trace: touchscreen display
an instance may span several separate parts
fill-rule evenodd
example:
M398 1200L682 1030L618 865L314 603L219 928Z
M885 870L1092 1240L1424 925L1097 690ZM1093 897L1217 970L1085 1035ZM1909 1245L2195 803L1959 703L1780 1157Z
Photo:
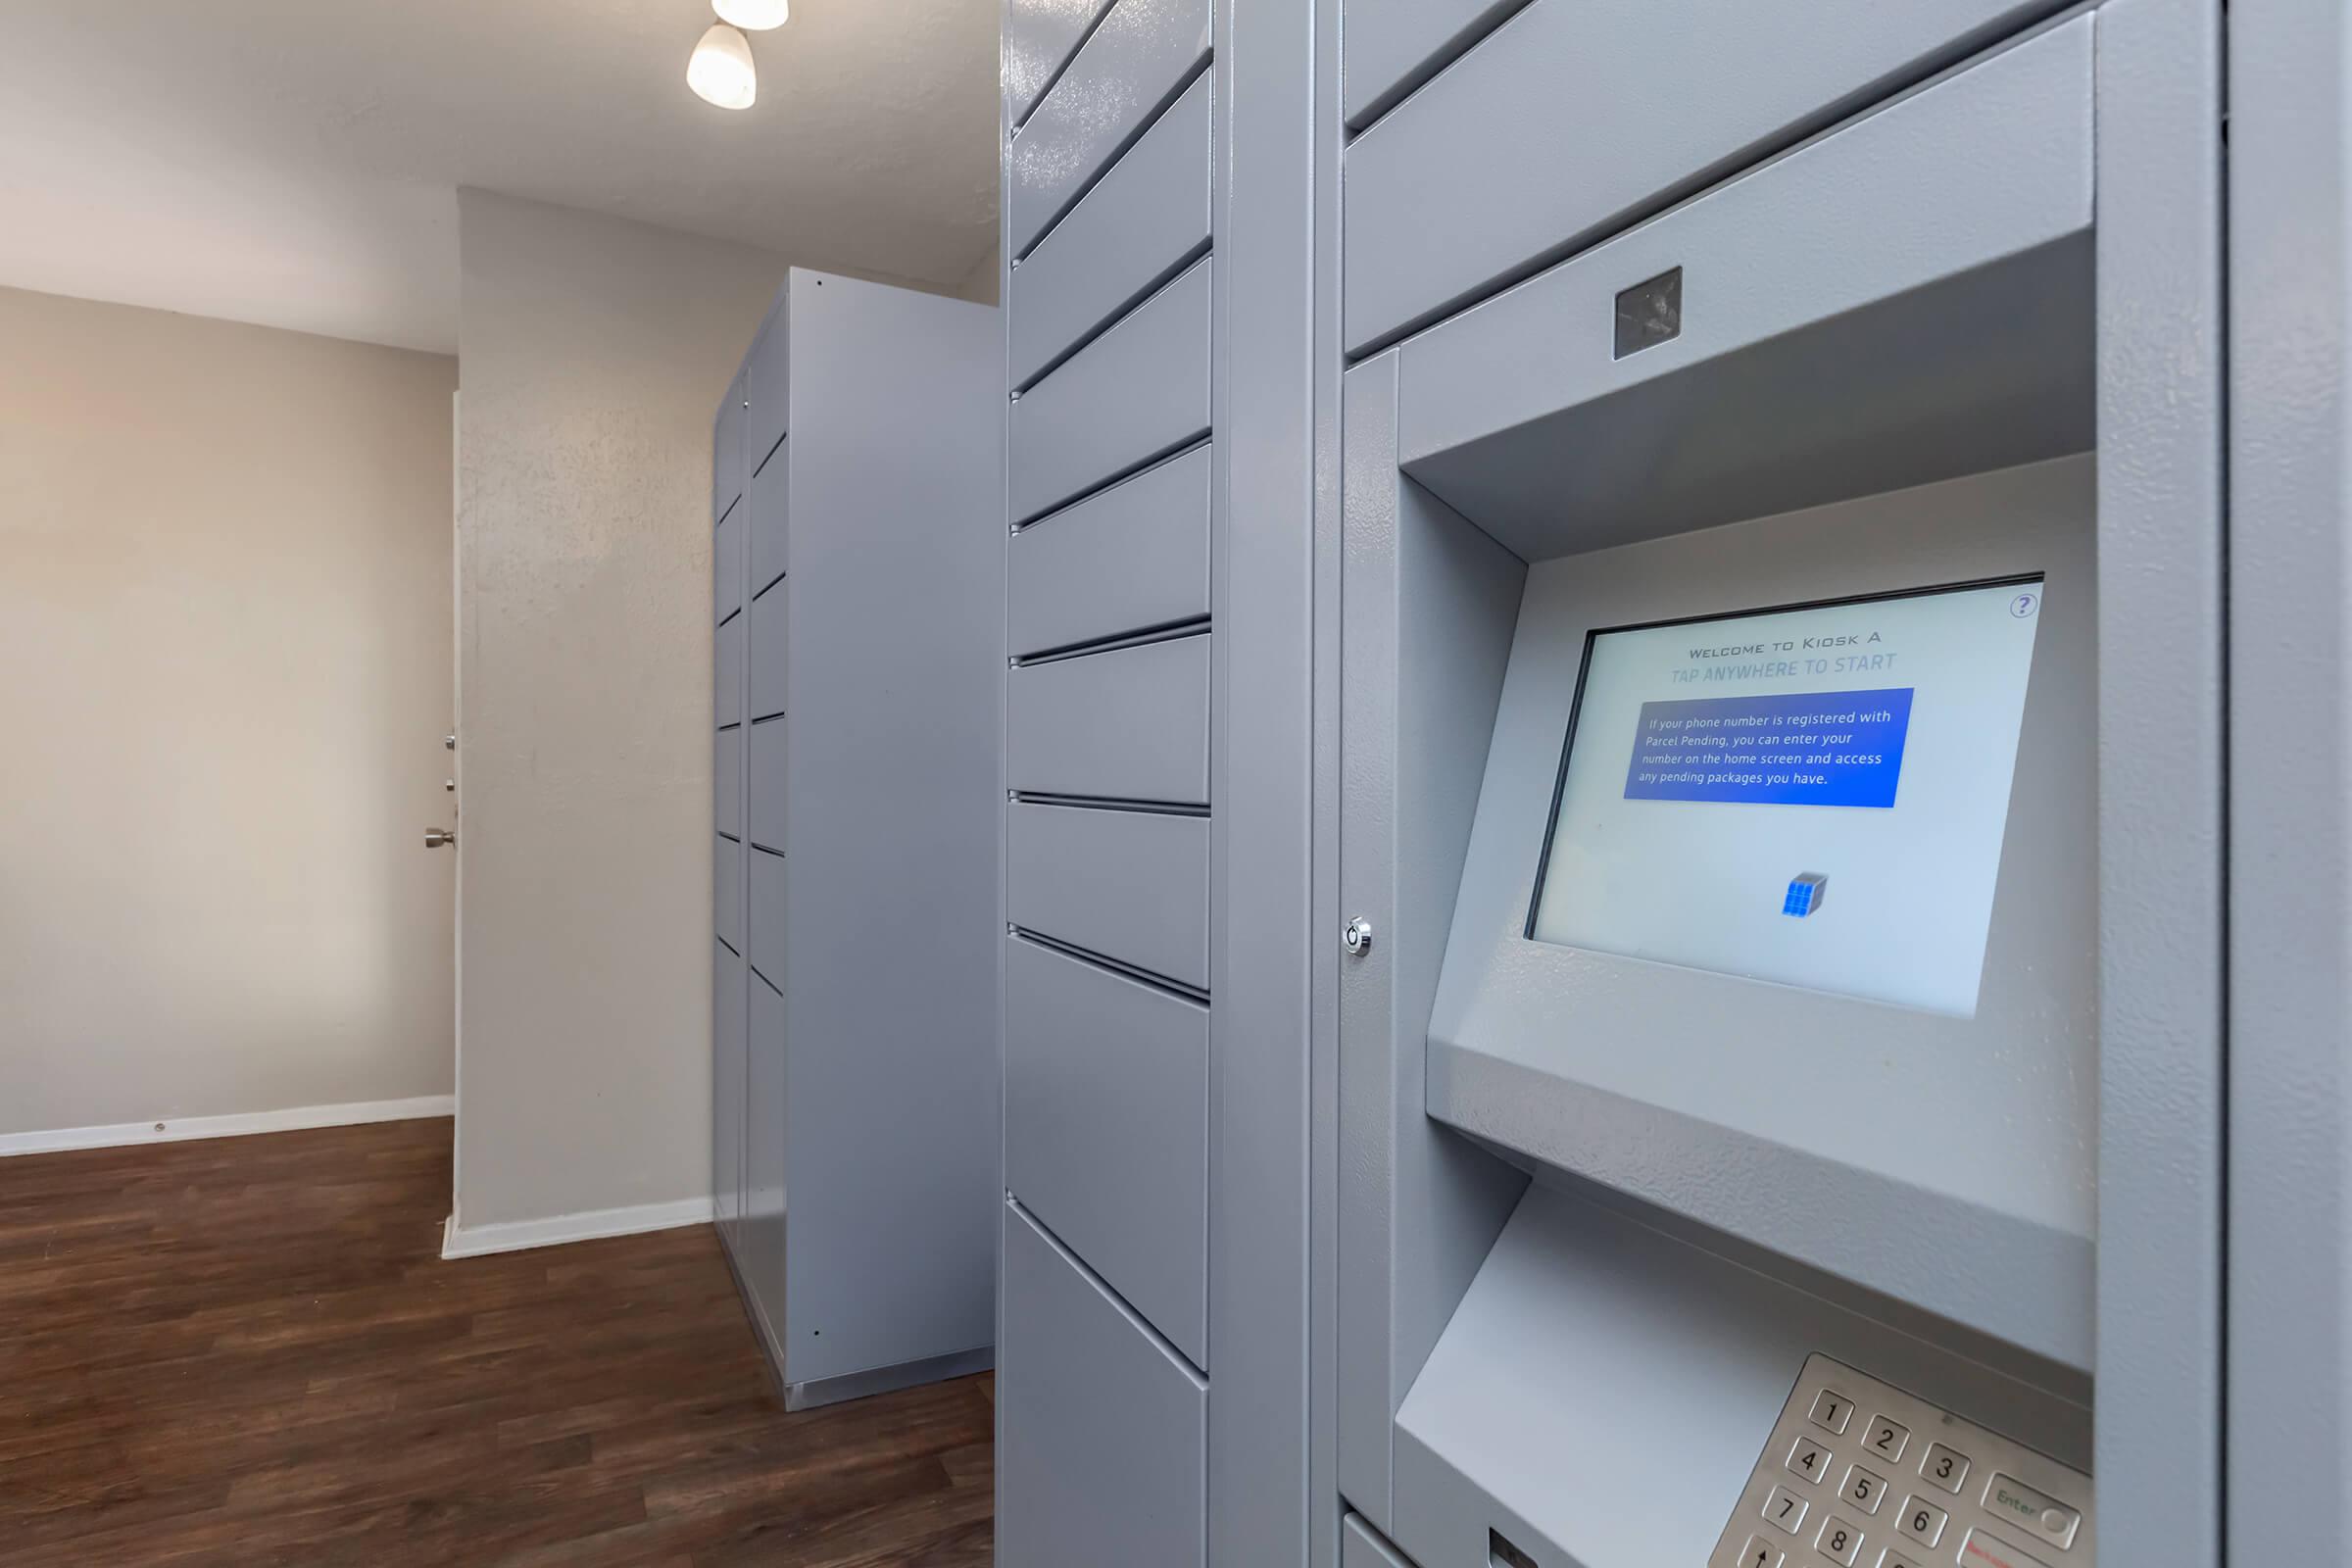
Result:
M1968 1016L1976 1009L2037 624L2044 611L2042 579L2025 578L1591 633L1527 934L1533 939Z

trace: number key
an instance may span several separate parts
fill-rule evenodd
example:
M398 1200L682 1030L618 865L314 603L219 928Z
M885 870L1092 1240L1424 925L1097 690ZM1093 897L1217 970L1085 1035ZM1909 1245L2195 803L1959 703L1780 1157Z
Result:
M1850 1466L1840 1492L1841 1496L1867 1514L1876 1514L1882 1504L1886 1486L1884 1478L1859 1466Z
M1873 1417L1867 1429L1865 1441L1872 1451L1889 1462L1899 1459L1906 1446L1910 1435L1907 1428L1884 1416Z
M1786 1461L1786 1468L1803 1481L1818 1485L1830 1471L1833 1461L1831 1451L1809 1439L1799 1437Z
M1848 1426L1852 1409L1851 1402L1833 1391L1825 1389L1818 1394L1811 1407L1810 1418L1815 1424L1835 1434L1843 1434Z
M1794 1535L1801 1525L1808 1508L1806 1501L1784 1488L1775 1487L1766 1500L1763 1511L1767 1523L1788 1534Z
M1816 1548L1843 1568L1853 1568L1861 1551L1863 1537L1859 1528L1834 1514L1825 1522L1816 1539Z
M1915 1495L1906 1497L1897 1521L1898 1530L1927 1546L1934 1547L1939 1539L1948 1517L1944 1511L1935 1504Z
M1925 1480L1949 1494L1958 1494L1966 1482L1972 1464L1968 1458L1942 1444L1934 1444L1924 1455L1920 1473Z

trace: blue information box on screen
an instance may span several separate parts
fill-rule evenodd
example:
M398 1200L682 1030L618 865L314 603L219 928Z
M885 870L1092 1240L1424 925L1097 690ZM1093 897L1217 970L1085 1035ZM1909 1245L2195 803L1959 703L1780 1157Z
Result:
M1625 799L1886 808L1896 801L1914 688L1880 689L1647 702L1642 708L1624 793Z

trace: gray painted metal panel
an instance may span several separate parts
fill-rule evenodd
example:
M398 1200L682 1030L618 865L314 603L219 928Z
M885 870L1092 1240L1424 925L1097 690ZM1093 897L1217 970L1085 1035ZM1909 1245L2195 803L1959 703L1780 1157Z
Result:
M1358 139L1346 153L1347 343L1359 353L1435 315L1470 300L1821 126L2053 7L2041 0L1961 0L1926 7L1831 0L1800 6L1707 0L1682 7L1669 30L1643 0L1536 0Z
M718 731L715 737L713 764L714 790L714 820L717 832L732 838L742 838L746 832L745 819L743 754L743 730L739 727Z
M1200 438L1209 429L1209 358L1210 262L1204 258L1015 402L1008 413L1009 491L1013 520L1025 521L1109 479Z
M2223 1103L2244 1103L2224 1082L2224 416L2222 27L2219 0L2115 0L2098 11L2100 946L2101 950L2098 1157L2097 1476L2101 1561L2218 1568L2223 1555ZM2278 1400L2261 1397L2253 1427L2266 1450L2296 1435L2246 1478L2230 1477L2230 1517L2310 1520L2317 1494L2301 1485L2267 1502L2259 1492L2317 1449ZM2352 1544L2340 1531L2239 1548L2238 1563L2346 1560ZM2290 691L2305 717L2316 691L2265 655L2251 661L2264 692ZM2293 1258L2254 1264L2254 1279L2308 1264L2313 1241L2344 1232L2296 1220ZM2265 801L2258 833L2291 821L2298 863L2309 863L2308 814ZM2255 402L2239 401L2256 428L2268 419ZM2256 282L2265 322L2278 301ZM2298 628L2264 616L2287 643ZM2276 149L2290 164L2310 146ZM2312 1385L2300 1368L2290 1399ZM2266 1135L2236 1148L2276 1148ZM2242 555L2228 575L2244 584ZM2238 734L2273 730L2265 717ZM2230 133L2246 149L2244 120Z
M713 914L715 931L718 938L740 954L745 949L745 866L746 845L714 835Z
M1358 1516L1348 1515L1344 1522L1344 1541L1342 1568L1413 1568L1410 1564Z
M789 934L787 1157L790 1161L785 1382L798 1386L966 1351L992 1343L1001 1177L999 1038L1002 621L1004 599L1000 323L993 310L797 269L789 279L793 429L789 467L792 552L786 829Z
M786 1054L785 1004L782 996L756 972L749 984L747 1071L744 1088L743 1192L735 1259L748 1303L771 1341L784 1340L786 1248L784 1110ZM772 858L754 855L756 888L759 861Z
M1386 111L1528 0L1348 0L1345 3L1343 106L1347 124L1360 128Z
M1029 654L1120 636L1207 616L1209 609L1209 449L1200 446L1014 533L1009 550L1009 640L1012 653Z
M742 722L744 715L745 692L745 654L747 617L740 614L717 627L714 636L713 701L714 724L721 727Z
M783 856L753 848L747 856L748 916L746 956L755 971L782 992L787 987L789 962L788 920L789 863Z
M1092 1279L1017 1206L1004 1208L1004 1313L1000 1346L999 1561L1023 1568L1096 1568L1109 1560L1127 1568L1201 1568L1205 1561L1205 1383Z
M745 618L749 624L749 691L747 714L752 720L764 719L787 711L792 639L790 635L791 582L787 582L754 600Z
M1396 356L1391 353L1350 371L1345 387L1347 484L1343 576L1341 907L1379 933L1370 951L1341 966L1340 1168L1364 1178L1348 1181L1338 1196L1338 1478L1346 1497L1377 1524L1388 1525L1395 1413L1524 1188L1525 1177L1428 1118L1425 1092L1428 1028L1525 581L1524 565L1469 522L1397 474L1395 419Z
M1005 1096L1006 1183L1013 1196L1197 1368L1206 1368L1208 1008L1026 941L1008 938L1006 952Z
M1210 78L1203 74L1135 144L1067 217L1010 274L1008 289L1008 384L1025 388L1067 351L1155 289L1208 246L1210 231Z
M767 463L749 482L744 509L749 536L748 589L754 595L764 594L787 570L789 526L788 504L790 441L782 441Z
M2073 458L1532 567L1430 1031L1429 1113L1494 1143L1911 1303L2070 1367L2089 1368L2092 1348L2098 1057L2097 862L2095 475L2090 458ZM1977 1012L1964 1019L1528 940L1523 933L1589 629L2027 573L2047 574Z
M1133 140L1178 95L1210 53L1210 0L1119 0L1078 52L1059 80L1022 125L1004 158L1011 257L1021 259Z
M732 508L743 493L748 470L745 455L745 413L743 403L743 375L739 372L722 396L713 419L712 516L714 523Z
M1007 0L1003 21L1003 87L1008 122L1018 125L1113 0Z
M748 483L768 464L788 426L790 400L790 320L785 294L780 290L748 352L743 370L746 413L743 461Z
M1212 450L1216 726L1212 739L1211 947L1218 990L1212 1016L1211 1331L1216 1382L1210 1412L1210 1558L1221 1565L1298 1564L1309 1549L1310 1512L1331 1519L1337 1499L1308 1499L1310 1079L1312 853L1315 420L1322 368L1315 354L1316 209L1312 179L1315 11L1293 0L1220 0L1216 95L1219 111L1214 426L1227 437Z
M1338 1353L1340 1127L1338 1087L1341 1061L1338 992L1345 945L1328 937L1346 926L1338 886L1342 845L1341 777L1342 759L1341 685L1344 515L1344 408L1340 321L1343 44L1340 7L1317 5L1309 70L1314 81L1309 201L1314 235L1307 261L1312 296L1313 424L1312 561L1308 589L1314 609L1310 660L1310 876L1308 963L1307 1207L1308 1492L1306 1568L1341 1568L1343 1550L1338 1454L1339 1405L1343 1382Z
M1529 561L2087 449L2091 393L2092 23L2087 17L2042 34L1805 147L1401 346L1399 459L1408 471ZM1687 304L1682 336L1619 360L1612 342L1616 291L1680 265Z
M744 1100L748 1066L747 971L744 959L722 942L714 941L712 980L712 1182L715 1223L730 1248L738 1241L743 1190Z
M2352 17L2325 0L2240 0L2229 9L2229 1013L2227 1560L2235 1567L2352 1562L2352 440L2347 437L2346 296L2352 288Z
M1006 779L1008 788L1038 794L1200 806L1208 801L1209 676L1211 637L1204 633L1018 666L1009 673L1006 698Z
M2089 1457L2091 1410L2003 1375L1953 1351L1581 1200L1536 1187L1516 1211L1411 1392L1398 1418L1396 1543L1429 1568L1488 1568L1487 1530L1499 1529L1544 1568L1638 1568L1705 1563L1808 1354L1822 1351L2082 1469ZM1937 1564L1954 1561L1949 1539Z
M713 538L713 586L714 621L722 621L742 609L745 598L745 581L748 565L742 506L730 510L717 525Z
M1007 918L1018 927L1199 990L1208 990L1208 819L1204 816L1023 804L1010 805L1005 813L1005 888Z
M747 829L751 843L780 852L786 848L789 825L789 758L791 735L788 719L775 719L747 727Z

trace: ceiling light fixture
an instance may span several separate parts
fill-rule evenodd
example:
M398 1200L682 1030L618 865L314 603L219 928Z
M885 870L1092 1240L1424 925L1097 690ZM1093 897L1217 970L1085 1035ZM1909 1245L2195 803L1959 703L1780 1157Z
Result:
M687 80L693 91L703 99L722 109L739 110L751 108L757 100L757 76L749 41L736 27L723 22L711 24L695 47L688 66Z
M713 11L721 20L737 27L748 30L768 30L783 24L789 20L789 0L712 0Z

